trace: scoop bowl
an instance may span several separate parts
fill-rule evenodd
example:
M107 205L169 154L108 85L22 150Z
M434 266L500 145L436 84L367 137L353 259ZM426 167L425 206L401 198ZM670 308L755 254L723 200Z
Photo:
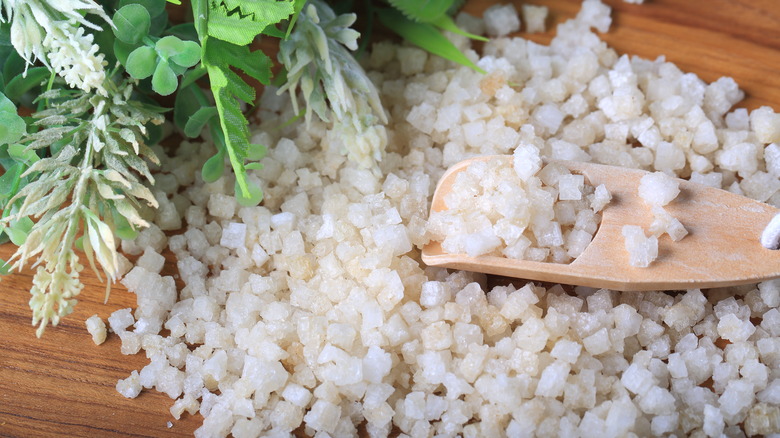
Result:
M604 184L612 196L611 202L604 208L600 225L592 241L580 256L568 264L528 261L490 255L471 257L465 254L449 254L442 249L440 242L432 241L422 248L422 261L429 265L541 281L627 291L673 290L722 287L753 283L780 277L780 251L773 251L761 245L760 236L767 225L780 211L770 205L722 190L680 179L680 195L664 208L685 226L690 234L676 243L666 235L659 237L657 259L646 268L630 266L622 232L623 225L640 225L646 231L653 219L649 206L637 194L638 186L646 171L583 162L555 161L582 176L593 186ZM512 161L512 156L482 156L463 161L448 169L439 181L433 197L431 211L446 211L445 195L451 191L457 175L475 161L486 161L498 158Z

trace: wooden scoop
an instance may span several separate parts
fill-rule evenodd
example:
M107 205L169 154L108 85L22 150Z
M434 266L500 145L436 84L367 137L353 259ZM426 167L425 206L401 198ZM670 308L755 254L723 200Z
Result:
M756 282L780 277L780 252L764 248L759 241L762 231L779 210L769 205L719 189L680 180L680 195L664 208L684 225L689 234L676 243L666 234L659 238L658 258L646 268L629 266L629 255L625 247L622 229L623 225L641 225L646 232L653 219L651 209L638 195L638 185L645 171L579 162L557 161L574 173L583 175L592 186L604 184L613 197L602 213L602 221L591 243L578 258L569 264L539 262L511 259L499 256L470 257L464 254L448 254L441 247L440 242L432 242L423 247L422 258L427 265L467 270L525 279L628 291L663 290L722 287ZM433 197L432 211L446 210L445 195L450 191L458 173L464 170L473 162L499 158L511 161L511 156L485 156L463 161L450 168L440 180Z

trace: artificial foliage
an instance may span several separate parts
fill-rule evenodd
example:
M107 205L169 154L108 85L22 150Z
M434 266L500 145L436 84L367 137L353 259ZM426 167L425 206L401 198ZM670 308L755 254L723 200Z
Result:
M387 118L378 93L356 57L377 21L413 44L452 61L478 68L442 34L443 30L471 36L459 30L451 18L460 3L454 0L420 1L400 0L328 3L322 0L136 0L0 0L0 241L18 246L10 261L0 261L0 273L7 274L31 265L35 270L29 303L38 336L71 312L83 287L79 277L86 264L107 282L106 295L118 275L117 248L120 240L133 239L148 223L143 212L159 206L150 188L155 183L149 164L158 163L152 148L163 139L163 131L191 138L202 137L214 143L214 154L201 168L204 181L217 181L229 166L235 176L235 197L243 206L261 204L263 194L248 173L260 170L267 146L251 143L247 116L257 102L256 86L272 84L274 59L255 45L263 37L276 41L282 74L275 81L280 93L287 92L307 122L314 116L333 125L344 154L362 167L375 169L384 154ZM177 16L189 17L173 23L168 13L180 7ZM349 10L360 5L361 17ZM356 28L356 21L362 26L363 37ZM166 122L175 129L161 129Z

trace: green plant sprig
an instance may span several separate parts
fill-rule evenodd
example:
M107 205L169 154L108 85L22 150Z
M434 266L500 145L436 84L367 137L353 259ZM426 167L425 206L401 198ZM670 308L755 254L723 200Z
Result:
M162 123L162 117L155 109L133 99L133 85L128 81L120 78L105 84L108 96L60 88L44 93L39 97L49 102L48 108L34 114L34 126L41 129L20 139L26 151L45 151L48 156L35 161L21 174L21 178L35 176L7 201L7 205L18 206L13 213L0 220L0 224L11 226L14 221L32 218L37 219L9 262L13 269L20 269L32 259L37 270L34 277L30 303L33 313L33 323L39 326L37 334L41 335L48 323L56 325L60 318L70 313L83 286L78 279L83 268L74 249L79 236L83 231L82 245L90 266L98 273L98 264L109 284L117 278L118 266L114 233L123 229L131 231L149 225L138 212L143 203L155 208L158 203L146 185L154 180L143 157L156 163L156 157L144 140L147 123Z
M264 85L270 84L271 75L271 59L260 50L251 51L248 45L259 35L279 36L283 34L275 26L294 15L297 1L252 0L248 1L226 0L218 1L192 0L193 16L200 17L195 24L202 49L201 61L208 75L221 131L219 138L217 155L210 162L209 168L218 168L214 160L222 160L226 155L236 176L235 191L238 201L243 205L255 205L262 200L262 189L247 178L247 159L251 156L258 159L266 152L262 146L250 144L248 122L241 109L240 102L254 104L255 90L232 69L237 69Z
M235 195L242 205L255 205L262 201L262 192L247 172L260 167L267 148L250 142L248 122L241 105L256 103L255 89L246 80L270 85L272 61L265 52L250 47L258 37L281 38L280 60L288 72L281 75L280 89L290 91L295 100L299 89L307 108L298 113L308 120L313 114L332 123L350 159L368 167L381 159L386 138L384 132L385 114L374 86L353 56L359 34L351 28L355 14L335 14L325 2L317 0L195 0L191 2L193 21L171 25L164 0L117 0L44 3L0 0L0 50L0 131L0 242L10 241L19 247L7 263L0 260L0 273L32 264L35 269L30 304L37 335L72 311L83 285L79 278L85 263L107 280L107 292L118 271L116 239L133 239L139 229L149 225L140 212L158 204L148 187L154 182L148 163L158 163L150 146L160 140L164 109L154 104L155 97L175 95L173 120L187 137L196 137L206 130L217 151L205 164L201 173L206 182L221 178L228 162L235 176ZM450 16L458 0L422 2L391 0L367 8L377 19L413 43L456 62L478 69L441 32L446 30L474 37L458 30ZM19 117L17 107L22 105L35 110L33 117ZM88 20L90 13L109 25L101 27ZM10 38L12 23L24 31ZM200 78L208 78L208 89L201 89ZM48 31L53 38L40 39Z
M151 84L153 91L162 96L172 95L178 87L178 76L184 75L188 69L200 63L200 45L194 41L183 40L174 35L169 35L160 37L149 34L153 17L147 8L139 4L127 4L115 12L112 19L115 25L113 31L116 38L114 46L115 53L119 62L123 64L128 74L135 79L142 80L151 77Z

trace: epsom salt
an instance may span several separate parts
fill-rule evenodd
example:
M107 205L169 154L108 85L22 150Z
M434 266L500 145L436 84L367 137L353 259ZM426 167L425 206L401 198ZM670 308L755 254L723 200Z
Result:
M660 58L652 61L619 56L596 37L610 26L609 8L597 0L586 0L577 18L561 25L550 47L517 38L493 40L485 44L481 59L458 36L451 37L489 74L484 76L413 49L377 43L368 61L390 119L387 153L376 172L358 168L339 153L339 144L327 124L313 120L310 125L283 123L295 115L290 103L271 88L263 95L253 136L271 148L263 169L250 171L248 176L264 188L265 200L260 207L240 207L232 195L233 175L208 184L194 171L214 153L210 145L187 144L175 159L163 157L163 172L174 175L183 196L171 198L188 229L168 240L157 224L141 232L134 242L122 242L126 254L145 255L141 264L128 272L122 281L138 298L138 309L123 309L109 317L109 325L122 341L122 353L137 354L142 348L151 362L117 383L117 391L128 398L153 388L173 398L171 413L177 419L186 413L203 415L196 436L768 436L780 430L780 287L776 281L730 289L678 292L619 292L519 282L491 285L484 275L427 267L419 262L420 249L434 236L444 236L451 225L467 234L473 251L501 251L542 260L574 258L587 244L599 223L595 215L609 202L609 195L598 188L588 194L584 183L579 199L560 200L561 177L567 198L576 198L580 182L552 168L544 169L543 158L571 158L698 178L720 188L765 197L770 204L780 205L780 195L754 190L766 176L778 176L777 115L769 109L728 113L742 94L733 80L723 78L710 85ZM472 194L472 199L452 199L454 205L476 204L472 216L447 219L452 225L427 220L433 186L450 164L476 155L515 154L512 163L503 168L491 164L464 173L464 190ZM161 272L148 247L159 253L167 245L176 258L182 287ZM641 229L628 232L636 241L637 258L648 261L653 254L652 239ZM511 32L510 16L490 18L491 32ZM483 19L458 17L469 29L486 29ZM682 148L676 136L680 132L690 133L690 148ZM174 191L174 181L169 177L159 190Z

